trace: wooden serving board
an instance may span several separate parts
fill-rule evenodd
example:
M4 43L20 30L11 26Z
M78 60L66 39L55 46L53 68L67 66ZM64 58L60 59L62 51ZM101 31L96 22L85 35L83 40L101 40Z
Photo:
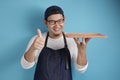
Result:
M65 33L65 36L71 38L106 38L108 37L99 33Z

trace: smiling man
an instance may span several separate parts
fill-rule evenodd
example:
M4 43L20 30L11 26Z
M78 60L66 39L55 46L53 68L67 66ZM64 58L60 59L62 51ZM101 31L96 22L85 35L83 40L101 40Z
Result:
M31 39L23 56L21 60L21 64L24 69L28 69L32 67L37 63L34 78L34 80L72 80L71 62L71 60L73 60L75 64L76 69L80 72L82 73L85 72L88 66L88 64L86 56L86 46L88 42L91 39L87 38L83 38L81 43L79 40L80 39L73 38L75 39L71 38L65 37L64 32L63 33L65 18L64 13L62 9L58 6L51 6L46 9L44 19L44 23L48 29L48 32L42 33L41 32L39 28L37 31L38 34Z

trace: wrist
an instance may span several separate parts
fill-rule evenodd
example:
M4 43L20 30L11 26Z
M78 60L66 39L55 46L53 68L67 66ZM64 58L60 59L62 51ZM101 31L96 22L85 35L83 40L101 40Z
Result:
M86 52L86 48L84 49L78 49L78 53L81 54L85 54Z

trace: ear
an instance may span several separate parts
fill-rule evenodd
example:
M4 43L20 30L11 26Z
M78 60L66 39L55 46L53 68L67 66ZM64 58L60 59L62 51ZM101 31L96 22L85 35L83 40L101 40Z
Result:
M47 22L48 21L44 20L44 23L47 28L49 28L47 26Z
M47 25L47 21L45 20L44 19L44 24Z
M64 19L65 22L65 16L63 17Z

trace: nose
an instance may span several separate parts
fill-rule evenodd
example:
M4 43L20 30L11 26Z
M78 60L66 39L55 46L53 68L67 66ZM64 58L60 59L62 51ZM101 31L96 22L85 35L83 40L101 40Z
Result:
M59 24L56 20L55 25L59 26Z

